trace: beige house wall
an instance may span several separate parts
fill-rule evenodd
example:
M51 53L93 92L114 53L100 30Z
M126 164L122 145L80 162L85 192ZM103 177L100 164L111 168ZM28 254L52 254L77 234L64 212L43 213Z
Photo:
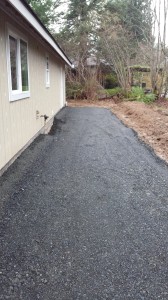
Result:
M50 47L39 37L35 34L33 37L33 30L31 34L30 28L26 29L26 23L23 27L17 23L0 9L0 171L44 126L44 118L40 117L37 118L36 111L39 111L39 116L45 114L50 117L46 122L50 122L53 117L65 104L65 67L64 63ZM7 62L7 29L9 25L14 31L16 30L25 36L28 42L29 81L30 87L30 97L12 102L9 101L8 73ZM50 87L46 89L46 55L49 55L50 77Z

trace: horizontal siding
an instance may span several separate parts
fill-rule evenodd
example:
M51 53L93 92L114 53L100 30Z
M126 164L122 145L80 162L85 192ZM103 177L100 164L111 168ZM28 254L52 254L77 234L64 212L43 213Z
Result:
M36 110L40 111L40 115L48 115L50 119L60 110L64 103L65 99L62 102L63 92L61 90L61 86L63 87L62 79L64 76L64 65L53 53L50 48L44 47L39 40L34 38L33 36L20 26L14 22L0 10L0 169L2 169L8 161L18 153L27 143L44 125L44 119L42 118L36 119ZM6 27L8 23L12 26L13 30L18 30L25 35L28 41L29 74L30 76L30 98L20 100L9 103L8 82L7 64L6 53ZM50 70L50 88L46 88L45 81L45 70L46 54L49 54Z

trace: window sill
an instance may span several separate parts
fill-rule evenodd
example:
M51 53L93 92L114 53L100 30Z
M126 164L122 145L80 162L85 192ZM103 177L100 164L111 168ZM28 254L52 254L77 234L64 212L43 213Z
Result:
M30 92L29 91L27 92L14 93L10 94L10 102L11 102L27 98L31 97L30 96Z

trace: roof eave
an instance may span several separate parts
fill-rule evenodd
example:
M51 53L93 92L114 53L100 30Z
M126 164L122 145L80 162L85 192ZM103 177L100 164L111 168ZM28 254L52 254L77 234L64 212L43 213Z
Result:
M64 52L57 43L54 39L53 37L34 12L28 4L23 0L7 0L26 20L45 40L58 54L64 61L64 62L72 68L73 66L71 62Z

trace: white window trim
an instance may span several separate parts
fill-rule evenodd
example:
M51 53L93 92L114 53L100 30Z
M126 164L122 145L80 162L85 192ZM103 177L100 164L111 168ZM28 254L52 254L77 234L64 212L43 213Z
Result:
M50 55L46 54L45 59L45 78L46 88L49 88L50 86L50 63L49 56ZM49 68L47 68L47 60L48 58L48 62Z
M7 32L7 61L8 75L8 79L9 97L9 101L12 102L14 101L23 99L31 97L30 96L30 89L29 70L28 51L28 42L26 38L21 34L15 30L12 30L8 25ZM28 78L29 90L27 91L22 91L21 89L22 85L21 78L21 70L20 51L20 42L19 45L17 55L17 59L19 59L18 68L17 72L18 72L17 76L18 76L19 89L17 90L12 90L11 68L10 55L10 51L9 36L11 36L17 39L18 40L23 40L27 45L27 55L28 73Z

